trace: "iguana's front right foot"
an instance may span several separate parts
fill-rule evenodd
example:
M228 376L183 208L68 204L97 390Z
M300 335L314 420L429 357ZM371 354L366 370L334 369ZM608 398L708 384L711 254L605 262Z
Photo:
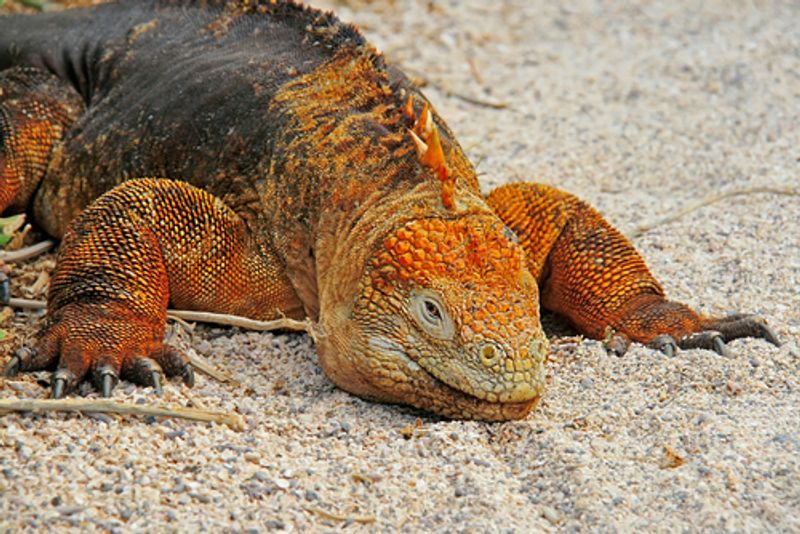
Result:
M702 317L686 305L668 300L663 289L651 274L644 261L628 240L588 204L570 194L542 184L519 183L497 188L488 196L487 201L501 219L515 232L527 254L528 266L540 284L542 306L567 318L583 334L596 339L604 339L608 350L618 355L624 354L632 341L642 343L672 355L679 349L703 348L726 354L726 342L745 337L761 338L778 346L779 342L764 320L755 316L740 314L725 318Z

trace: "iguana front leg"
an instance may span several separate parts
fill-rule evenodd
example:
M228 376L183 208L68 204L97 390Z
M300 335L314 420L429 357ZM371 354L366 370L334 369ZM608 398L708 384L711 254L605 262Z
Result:
M168 301L178 308L231 313L258 319L272 319L281 314L292 317L303 317L302 307L275 254L250 234L243 221L217 198L184 183L165 180L144 179L128 181L102 196L71 224L63 240L48 297L48 321L33 350L18 354L9 362L7 373L56 367L53 379L53 397L60 397L88 374L107 397L120 376L160 390L161 372L169 376L180 374L189 385L194 380L185 356L163 342Z
M607 347L620 355L624 353L631 341L649 344L671 354L677 347L712 349L724 354L726 341L743 337L763 338L777 345L778 341L762 319L749 315L737 315L724 318L701 317L686 305L667 300L664 292L630 242L589 205L570 194L542 184L514 184L493 190L486 200L500 218L517 234L528 257L529 268L539 282L542 306L569 319L581 333L596 339L603 339L612 331Z

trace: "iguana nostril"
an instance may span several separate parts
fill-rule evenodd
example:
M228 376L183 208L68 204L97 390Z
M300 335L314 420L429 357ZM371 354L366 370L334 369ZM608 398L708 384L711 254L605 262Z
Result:
M491 367L497 365L503 356L503 352L502 349L491 343L485 343L480 350L480 359L484 366Z

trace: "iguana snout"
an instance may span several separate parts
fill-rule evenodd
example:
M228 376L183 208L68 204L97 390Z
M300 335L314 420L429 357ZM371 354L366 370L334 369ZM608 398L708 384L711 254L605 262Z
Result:
M495 217L486 213L471 214L451 219L429 218L410 221L387 236L369 262L360 284L359 294L339 332L328 332L332 338L321 345L325 369L336 368L331 377L340 387L371 398L408 404L453 417L504 419L524 416L543 392L548 343L539 322L538 289L535 279L527 270L525 256L514 235ZM334 350L337 365L325 365ZM337 347L325 346L332 341Z

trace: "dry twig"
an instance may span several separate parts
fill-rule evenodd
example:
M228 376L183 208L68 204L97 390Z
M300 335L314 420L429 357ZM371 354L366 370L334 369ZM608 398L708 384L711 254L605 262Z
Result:
M455 90L445 83L432 80L428 78L421 73L407 67L403 69L417 81L422 83L417 83L417 85L429 85L437 89L447 95L475 105L492 109L505 109L509 107L508 103L485 100L477 97L465 94Z
M46 240L21 249L10 251L0 251L0 261L8 263L25 261L40 255L51 249L55 244L55 242L50 240Z
M172 417L204 422L213 422L222 423L237 431L242 431L246 428L243 418L237 414L209 411L179 407L166 407L142 405L126 403L105 399L0 399L0 416L13 412L27 412L40 413L52 411L71 412L110 413L144 416Z
M739 189L711 195L695 203L681 209L675 213L657 220L653 222L641 225L628 235L628 239L634 239L655 228L661 225L670 223L696 210L710 205L725 199L735 196L763 193L768 193L792 196L800 196L800 190L796 190L788 187L784 188L766 187L756 187L752 188Z
M185 324L185 321L193 321L232 326L236 326L244 329L258 331L271 331L278 330L301 331L307 333L316 340L319 335L319 331L316 325L310 320L300 321L283 317L272 321L260 321L234 315L205 312L168 309L166 318L175 320ZM44 301L19 298L11 298L7 304L13 308L32 309L36 310L47 309Z
M220 382L228 383L236 387L241 387L241 383L240 383L228 374L216 368L216 367L194 351L189 351L185 353L191 365L198 370Z
M351 521L364 524L370 524L375 522L376 518L373 516L348 516L328 511L318 507L305 507L306 511L316 514L326 519L344 522Z
M272 321L260 321L233 315L194 311L174 310L169 309L167 312L167 318L179 318L188 321L204 322L218 324L233 326L237 326L248 330L261 331L287 330L292 331L300 331L308 333L312 338L316 339L318 333L316 327L312 321L308 320L299 321L283 317Z

